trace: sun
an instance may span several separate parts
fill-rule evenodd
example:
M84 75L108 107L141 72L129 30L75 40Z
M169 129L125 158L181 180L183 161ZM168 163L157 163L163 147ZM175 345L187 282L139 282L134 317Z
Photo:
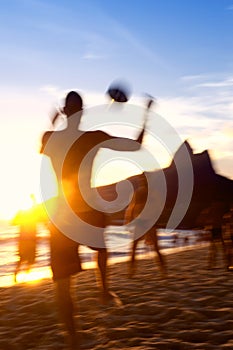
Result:
M45 268L40 268L34 269L29 272L20 272L17 276L17 283L34 283L39 281L43 279L48 279L52 278L52 272L50 268L48 267L43 267Z
M33 192L34 195L34 189L27 183L23 181L22 180L19 187L17 186L13 187L12 185L10 193L8 187L2 188L1 191L1 201L0 214L0 218L4 220L8 220L12 219L15 214L20 210L24 210L29 209L32 205L32 201L30 197Z
M44 200L41 195L40 176L42 156L36 154L32 157L24 158L18 162L16 161L12 164L8 162L8 167L2 171L1 175L0 190L1 195L0 202L0 219L5 220L11 220L18 211L28 209L32 205L31 194L34 195L38 204ZM56 195L56 183L50 162L48 160L46 166L47 175L46 179L48 184L49 192L50 197L44 199L48 199ZM11 158L8 152L8 159Z
M49 266L44 266L46 267L34 268L28 272L23 272L25 271L20 272L17 276L17 281L15 282L13 274L9 274L2 276L0 276L0 287L9 287L15 285L15 283L19 284L23 283L32 284L38 283L44 279L51 279L52 277L52 272Z

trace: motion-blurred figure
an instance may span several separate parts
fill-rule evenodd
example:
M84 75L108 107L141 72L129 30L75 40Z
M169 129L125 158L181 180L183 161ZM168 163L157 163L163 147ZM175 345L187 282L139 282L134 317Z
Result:
M216 201L213 201L207 212L207 224L206 229L210 231L210 236L211 234L210 241L211 239L209 250L208 264L208 268L212 268L215 267L217 256L218 250L221 250L224 258L225 260L225 249L223 237L222 232L223 220L224 214L225 214L227 210L226 205L225 203L219 200L214 200Z
M15 277L15 282L17 282L17 275L19 272L22 264L25 263L26 265L26 270L29 272L32 265L34 264L36 256L36 238L38 218L37 214L36 205L36 201L34 195L31 195L32 205L29 209L25 210L21 210L17 212L16 216L12 219L12 225L16 225L19 226L18 250L19 259L16 266L14 275Z
M230 209L224 216L223 219L223 237L225 245L226 258L227 270L233 270L233 204L231 204Z
M57 177L58 187L59 191L57 212L50 228L51 236L51 264L54 280L56 283L59 309L64 323L68 332L71 348L75 348L77 344L76 329L73 314L73 303L70 290L70 277L80 271L80 262L78 252L79 244L83 244L87 236L91 236L89 247L98 251L98 265L100 273L102 285L102 297L104 301L112 298L107 282L107 251L104 240L105 218L105 212L92 207L85 197L90 195L91 199L94 192L91 185L92 166L97 153L101 147L108 148L119 151L135 151L140 149L144 133L144 128L136 140L114 137L100 130L92 131L84 131L79 129L79 125L83 114L83 102L81 97L77 92L71 91L66 97L63 112L67 117L67 128L59 131L51 131L47 132L43 135L41 152L50 158ZM67 226L73 233L74 240L70 238L66 235ZM53 124L56 122L57 116L56 114L53 119ZM120 90L117 88L117 99L119 96ZM73 216L78 220L70 221ZM98 236L98 246L95 244ZM76 215L71 216L71 212ZM58 203L62 203L60 207ZM65 207L64 203L68 203Z
M137 246L140 240L144 240L147 245L151 246L157 254L159 261L161 272L165 274L165 263L164 256L160 252L158 243L157 226L155 222L148 230L147 225L147 217L149 213L141 216L141 212L142 212L147 200L147 196L148 190L146 184L146 179L142 179L135 190L133 197L125 213L125 224L129 224L130 222L134 220L134 225L132 229L133 233L133 238L131 252L131 256L129 274L130 278L134 274L135 268L135 257Z

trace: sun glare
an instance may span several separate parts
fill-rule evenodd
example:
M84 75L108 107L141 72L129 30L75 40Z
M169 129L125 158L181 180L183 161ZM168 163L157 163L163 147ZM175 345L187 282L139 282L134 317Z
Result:
M17 274L17 284L24 283L26 283L31 284L36 283L44 279L51 279L52 277L52 273L50 268L48 267L42 267L44 268L32 269L29 273L23 272L21 272ZM0 278L0 287L9 287L15 285L14 276L15 275L9 274L8 275L2 276Z
M39 281L43 279L50 278L52 277L52 273L50 268L48 267L47 267L43 269L42 268L34 270L32 270L29 272L20 272L17 276L17 283L34 283Z
M42 202L42 200L46 199L46 200L56 195L57 188L56 187L56 181L49 161L44 165L46 172L46 176L47 186L49 190L47 194L47 198L41 198L40 175L41 177L41 158L36 156L33 160L26 162L22 165L23 170L18 166L16 170L13 165L9 165L8 169L3 171L1 175L0 190L1 195L0 212L0 219L7 220L11 220L19 210L26 210L30 208L32 204L30 196L33 193L35 197L38 204Z

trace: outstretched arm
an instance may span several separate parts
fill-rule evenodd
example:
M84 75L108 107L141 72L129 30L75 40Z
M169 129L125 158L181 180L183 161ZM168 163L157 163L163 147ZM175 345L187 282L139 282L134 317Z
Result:
M145 128L147 120L148 113L150 109L154 102L154 98L152 96L148 95L148 98L146 104L146 108L144 118L144 123L142 131L139 136L137 140L136 141L141 144L142 144L143 139L145 130Z
M142 143L145 131L145 127L144 129L145 126L145 124L143 128L136 141L137 142L141 145Z
M114 137L109 135L105 133L103 133L102 141L101 143L101 147L106 148L108 148L117 151L136 151L140 149L141 148L142 138L143 140L144 129L140 134L139 138L136 140L131 139L127 138L119 137Z
M47 143L50 137L53 132L52 131L48 131L43 134L41 144L40 153L45 153L44 150ZM52 129L54 129L56 122L60 115L61 115L62 111L58 110L56 110L53 114L51 118L51 125Z
M144 118L144 124L141 132L136 140L126 139L128 138L121 138L109 137L109 140L106 146L108 148L119 151L136 151L140 149L142 144L145 131L145 128L147 120L148 113L150 109L154 102L154 98L148 95L148 98L146 102L146 108Z

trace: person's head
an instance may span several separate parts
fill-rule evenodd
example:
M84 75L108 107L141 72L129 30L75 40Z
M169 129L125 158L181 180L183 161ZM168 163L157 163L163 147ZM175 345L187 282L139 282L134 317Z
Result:
M78 93L74 91L70 91L67 95L65 99L65 105L63 109L64 112L67 116L68 117L82 110L83 108L83 102L81 97Z

